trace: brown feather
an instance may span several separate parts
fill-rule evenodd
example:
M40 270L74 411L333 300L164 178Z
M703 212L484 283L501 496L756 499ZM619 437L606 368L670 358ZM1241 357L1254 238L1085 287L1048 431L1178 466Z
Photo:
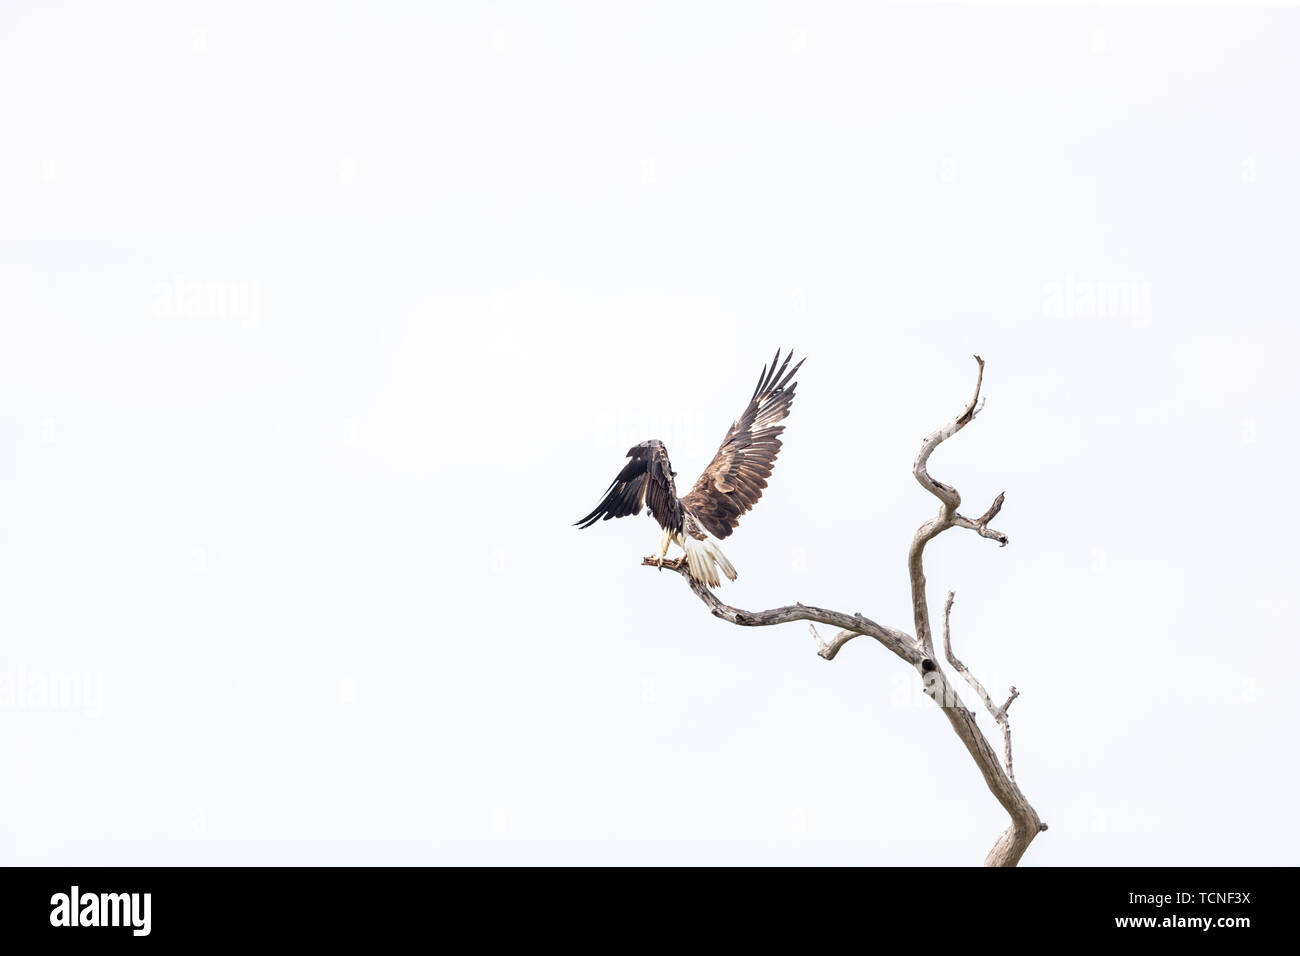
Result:
M754 507L766 486L782 444L779 437L785 426L776 424L788 416L797 383L792 381L803 361L790 368L792 351L779 366L780 350L769 366L765 366L748 405L738 420L730 428L713 460L681 502L714 536L721 539L729 536L742 515Z
M677 498L671 465L665 448L661 441L651 440L630 448L627 454L631 460L619 473L609 487L605 496L593 511L574 524L581 528L587 528L599 520L607 520L635 514L646 506L662 528L675 533L682 529L683 513L681 503Z

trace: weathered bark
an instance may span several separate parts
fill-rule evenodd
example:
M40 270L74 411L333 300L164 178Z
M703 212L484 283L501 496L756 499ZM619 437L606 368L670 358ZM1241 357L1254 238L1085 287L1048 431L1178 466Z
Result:
M974 712L966 708L943 672L935 653L926 592L923 557L926 544L951 527L966 528L1006 546L1008 537L988 526L1000 511L1006 496L1001 493L983 515L973 520L957 513L962 501L957 489L930 477L927 463L936 447L970 423L983 407L980 398L984 361L976 355L979 370L974 394L961 413L951 422L925 437L912 470L919 483L940 501L940 513L918 528L908 552L908 567L913 603L915 636L875 622L858 613L851 614L798 604L757 612L746 611L724 604L710 589L691 578L684 561L662 563L682 575L713 615L741 626L765 626L808 620L821 657L831 661L846 642L859 635L871 637L918 670L926 694L936 701L975 762L991 792L1011 817L1011 826L1000 835L984 861L987 866L1016 866L1036 834L1047 829L1014 781L1008 708L1019 692L1013 687L1004 705L997 708L983 687L952 652L949 620L954 595L949 591L944 613L944 647L947 660L975 690L1003 733L1005 766L977 724ZM816 630L815 622L841 629L830 642L824 642ZM658 566L655 558L645 558L643 564Z

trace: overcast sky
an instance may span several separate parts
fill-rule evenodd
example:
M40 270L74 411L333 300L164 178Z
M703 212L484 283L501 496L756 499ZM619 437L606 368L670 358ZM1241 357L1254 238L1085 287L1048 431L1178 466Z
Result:
M978 515L1004 489L1006 547L955 529L928 547L933 613L953 588L955 649L999 699L1013 683L1017 780L1050 828L1024 864L1296 864L1297 619L1295 529L1300 161L1300 17L1277 8L740 4L6 4L0 15L0 743L0 862L23 864L314 863L755 863L978 864L1008 821L912 669L863 638L826 663L803 624L748 630L713 619L677 576L638 566L660 533L646 516L573 529L600 498L631 444L661 438L685 486L703 469L778 345L807 357L773 481L723 549L741 573L719 596L749 610L805 601L913 630L904 556L914 530L937 509L909 471L921 437L960 411L984 356L986 410L930 463Z

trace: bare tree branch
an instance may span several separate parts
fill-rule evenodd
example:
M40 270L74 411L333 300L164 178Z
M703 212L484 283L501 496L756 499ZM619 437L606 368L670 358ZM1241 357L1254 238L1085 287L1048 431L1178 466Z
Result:
M1009 709L1010 704L1020 695L1015 685L1009 688L1009 696L1006 702L1002 706L999 711L999 713L1006 714Z
M842 646L854 637L859 636L858 632L842 629L830 643L823 641L814 624L810 622L809 627L813 637L817 641L819 648L818 655L827 660L833 660Z
M1008 709L1011 703L1019 694L1014 686L1010 688L1010 695L1007 700L1000 708L995 706L992 699L984 687L961 661L957 659L951 648L950 629L950 616L955 597L954 592L949 591L945 602L944 613L943 636L945 655L948 661L977 693L1001 729L1004 741L1004 756L1006 772L1010 780L1014 783L1011 736L1009 722Z
M924 440L912 469L918 482L941 501L940 513L919 528L909 550L908 563L917 640L926 655L920 667L923 680L927 680L927 670L932 668L937 676L928 678L935 690L934 697L938 703L955 696L934 657L923 562L925 544L952 526L970 528L1005 545L1007 536L986 527L998 513L1006 496L1000 495L979 521L971 521L956 513L962 501L957 489L931 478L928 469L929 458L937 446L972 422L982 407L980 395L985 362L977 354L978 374L974 394L961 413L950 423L935 431ZM943 707L955 730L980 768L987 785L1012 818L1012 826L1004 833L986 859L986 865L1015 865L1037 832L1045 827L1014 781L1001 766L984 736L975 725L974 715L957 702Z
M998 495L986 513L974 521L977 526L985 526L1000 512L1005 500L1005 492Z
M676 571L687 581L693 591L705 604L714 616L741 626L768 626L804 620L824 624L873 638L899 657L915 666L920 664L920 656L912 638L904 632L878 624L858 613L852 615L801 604L754 612L734 608L721 602L708 587L692 578L685 561L678 560L674 562L665 561L662 567ZM645 557L642 565L657 566L654 557ZM845 642L836 637L840 647Z
M997 717L997 710L991 698L983 686L962 662L956 658L951 649L950 630L950 619L951 611L955 598L955 593L949 590L944 609L943 638L946 658L949 662L975 690L982 700L991 714Z
M1014 783L1015 779L1013 765L1011 736L1008 711L1010 705L1019 695L1019 691L1011 685L1009 697L999 710L995 716L1002 728L1004 737L1004 755L1007 774Z
M940 512L918 529L909 548L908 559L916 636L877 623L858 613L852 615L798 603L756 613L725 605L709 588L693 579L684 560L669 561L646 557L642 564L678 571L714 616L741 626L765 626L807 620L821 657L831 661L845 643L859 635L870 637L919 670L925 692L940 705L954 730L974 760L991 792L1011 817L1011 826L999 837L984 863L990 866L1015 866L1037 833L1047 829L1019 789L1011 773L1012 767L1008 708L1018 695L1015 687L1002 707L996 708L984 688L952 653L949 620L954 595L950 591L944 613L944 643L946 659L972 685L1004 732L1005 768L976 722L974 712L965 707L935 658L926 593L923 559L925 544L950 527L966 528L1006 546L1007 536L988 527L1003 505L1006 494L1000 494L986 512L974 521L957 514L962 501L957 489L929 476L928 461L937 446L969 424L983 407L980 398L984 361L975 355L979 368L975 392L958 417L925 438L912 470L919 483L940 501ZM814 624L819 623L841 629L830 642L823 641Z
M957 417L925 438L913 466L913 474L922 486L941 501L940 513L921 526L916 533L909 551L908 564L912 589L914 618L917 636L928 658L933 658L934 654L922 558L925 545L934 537L953 526L968 528L999 542L1003 547L1008 541L1005 535L987 528L987 524L1000 510L1005 494L1001 495L978 521L972 521L956 513L962 499L957 489L932 478L928 471L928 460L936 448L971 422L983 407L980 395L985 362L976 354L978 366L977 382L973 396Z

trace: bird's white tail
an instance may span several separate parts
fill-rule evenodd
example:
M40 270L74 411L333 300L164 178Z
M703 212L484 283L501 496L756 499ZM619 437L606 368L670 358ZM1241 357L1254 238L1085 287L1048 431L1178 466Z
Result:
M692 578L705 584L710 587L720 587L719 569L730 580L735 580L737 576L735 568L712 540L698 540L687 534L682 534L683 544Z

